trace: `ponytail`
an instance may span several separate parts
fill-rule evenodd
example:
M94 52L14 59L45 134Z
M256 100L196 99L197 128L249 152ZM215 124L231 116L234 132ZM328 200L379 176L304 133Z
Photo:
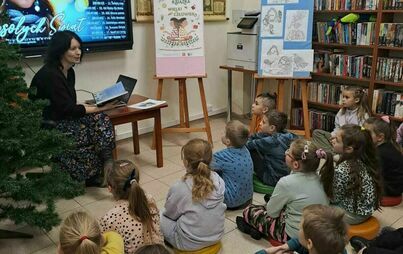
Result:
M196 202L201 201L207 197L214 189L214 185L212 180L210 179L211 171L208 165L205 163L201 161L202 162L198 162L198 164L196 168L192 173L188 173L187 175L192 175L193 179L192 196L192 200Z
M145 244L153 243L152 237L155 230L153 224L152 215L150 209L150 205L144 191L135 179L131 184L129 191L128 199L129 203L129 214L143 223L144 227L143 228L143 233Z
M326 154L324 160L325 158L325 163L319 171L320 179L323 185L324 189L325 192L329 199L333 199L333 183L334 173L333 156L331 153L323 151Z
M211 175L211 171L209 165L212 159L212 150L211 146L207 141L200 139L194 139L189 141L186 145L182 147L182 153L185 160L188 163L186 175L184 177L184 181L189 176L193 177L192 198L193 201L201 201L206 198L214 189L214 184L210 177Z

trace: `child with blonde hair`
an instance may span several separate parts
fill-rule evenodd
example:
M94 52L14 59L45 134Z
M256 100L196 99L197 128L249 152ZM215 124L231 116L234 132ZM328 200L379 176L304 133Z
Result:
M310 205L304 208L298 238L292 238L283 245L275 247L270 247L267 249L256 252L255 254L272 254L290 252L295 252L299 254L340 254L344 253L347 254L345 248L347 241L347 225L343 220L344 212L340 209L318 204L314 205Z
M380 207L380 201L382 192L382 188L377 154L371 136L370 131L357 125L348 124L343 126L337 131L336 136L332 141L335 154L340 154L340 159L334 170L333 189L334 196L331 200L332 204L341 208L345 211L345 219L348 224L360 224L369 218L375 210Z
M264 114L268 113L270 111L275 109L276 107L276 96L275 94L273 95L269 93L264 93L257 95L253 104L252 103L252 107L251 111L252 115L256 116L256 124L255 126L251 126L250 130L251 134L257 133L261 131L262 124L261 124Z
M145 194L139 183L139 170L131 161L124 160L115 161L113 170L109 172L107 179L108 187L113 196L117 201L116 205L103 216L100 220L100 224L103 232L108 231L116 231L124 238L125 248L125 253L134 253L140 247L145 244L159 243L163 243L163 238L160 229L160 221L159 212L154 199L150 196Z
M380 118L371 117L365 121L364 125L365 129L369 130L373 141L376 147L379 156L381 168L381 172L383 179L383 188L385 196L401 196L403 192L403 158L400 146L395 142L395 128L387 115Z
M246 146L250 153L253 161L254 171L258 179L265 184L274 187L281 177L288 175L289 171L285 162L284 152L288 149L292 141L298 137L294 134L289 132L286 130L287 122L287 114L273 110L264 115L261 124L263 129L259 132L250 136L246 145Z
M239 230L250 235L255 239L260 239L263 235L284 243L291 238L298 238L298 234L303 208L309 205L316 204L328 205L328 198L333 196L332 182L333 174L333 158L331 154L317 148L312 142L302 139L297 139L291 143L290 148L285 152L286 162L287 166L292 170L291 174L283 177L279 180L269 201L266 206L252 204L243 211L243 217L237 217L236 222ZM325 163L319 168L321 159L325 159ZM316 173L319 172L320 176Z
M338 112L335 118L335 126L334 130L330 133L326 131L318 129L313 131L312 140L317 146L329 152L333 152L333 148L332 146L331 139L335 137L337 130L341 127L346 124L353 124L361 126L363 125L365 120L368 119L371 114L369 107L368 101L368 97L366 93L361 87L350 86L343 89L342 94L342 107Z
M66 218L60 228L59 239L58 254L124 254L124 246L122 237L118 233L111 231L106 232L102 234L98 222L92 217L84 212L80 211L71 214Z
M210 167L219 174L223 179L225 183L225 188L224 203L227 205L228 209L242 209L251 203L253 194L253 162L249 152L245 145L248 139L249 133L248 128L239 121L235 120L227 123L225 130L225 135L222 139L223 144L228 147L213 154L213 160Z
M224 226L226 205L224 203L225 183L216 172L210 170L209 166L212 159L212 150L211 146L207 141L200 139L193 139L182 147L182 157L186 172L184 177L170 188L166 199L165 208L161 213L161 229L166 241L170 243L174 248L187 251L198 250L216 243L221 239L224 233Z

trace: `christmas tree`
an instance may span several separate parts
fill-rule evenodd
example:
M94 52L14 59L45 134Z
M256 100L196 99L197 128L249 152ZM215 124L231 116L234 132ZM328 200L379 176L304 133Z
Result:
M9 45L4 39L0 38L0 173L0 220L7 219L13 220L16 224L25 223L48 231L61 221L55 210L55 200L59 198L72 198L83 193L83 186L72 180L68 174L58 169L55 159L58 155L73 147L73 143L66 135L55 130L47 130L41 127L43 106L50 102L44 101L33 101L26 98L29 91L23 78L24 74L20 64L21 57L16 47ZM4 24L5 14L0 12L0 25ZM39 169L40 174L26 173L34 168Z

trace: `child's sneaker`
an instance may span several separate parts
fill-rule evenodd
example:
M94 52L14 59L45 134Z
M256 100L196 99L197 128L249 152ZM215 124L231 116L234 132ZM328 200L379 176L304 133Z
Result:
M256 240L260 240L262 237L262 233L257 230L248 224L243 218L244 217L237 216L236 219L236 223L239 230L244 233L249 234L252 238Z

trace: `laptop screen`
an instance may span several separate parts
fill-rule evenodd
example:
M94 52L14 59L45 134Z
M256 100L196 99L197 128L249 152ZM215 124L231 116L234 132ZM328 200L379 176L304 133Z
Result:
M133 92L135 86L137 82L137 80L133 78L123 75L119 75L117 82L122 82L125 89L128 93L124 95L121 97L121 101L127 104Z

